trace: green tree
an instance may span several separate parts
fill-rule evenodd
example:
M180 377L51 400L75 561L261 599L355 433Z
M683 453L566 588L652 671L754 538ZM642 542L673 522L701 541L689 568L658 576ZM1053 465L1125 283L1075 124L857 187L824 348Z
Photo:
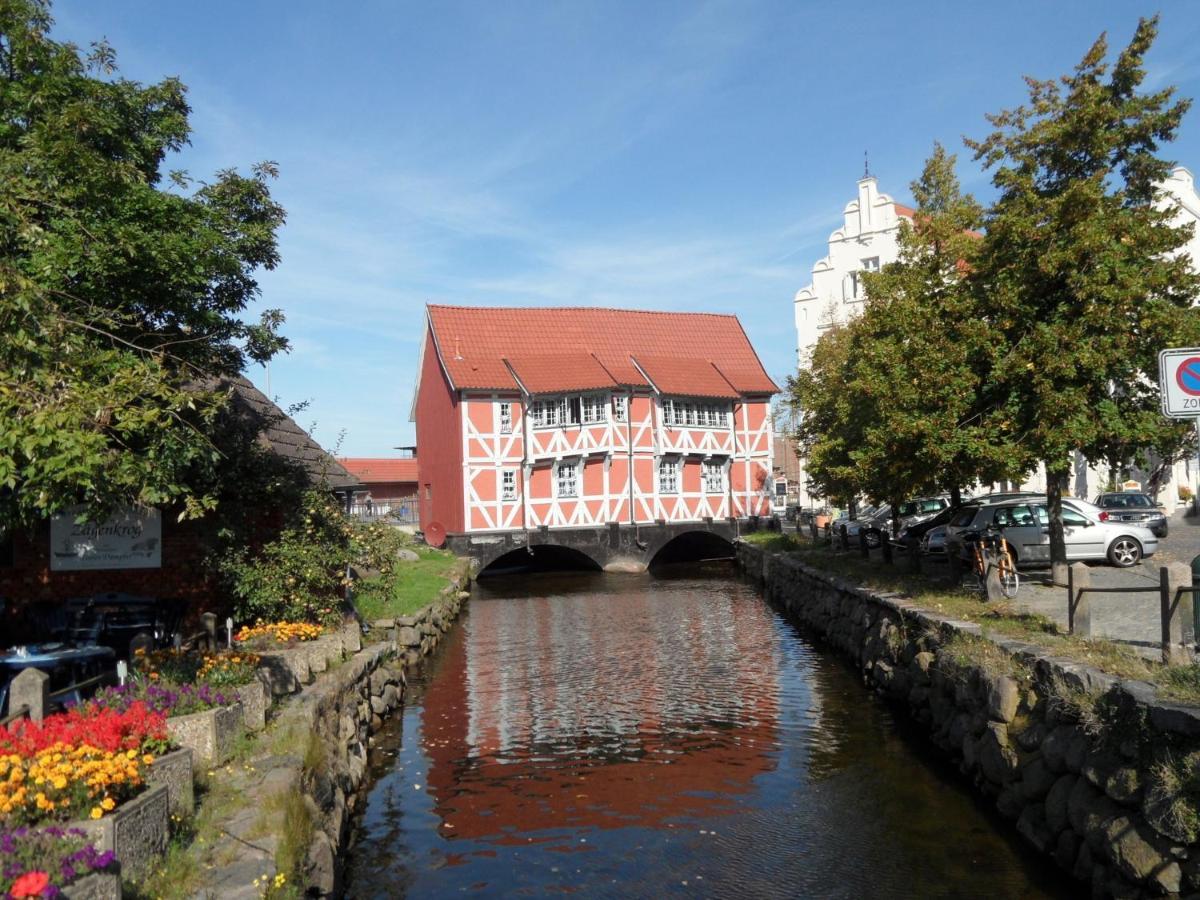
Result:
M1129 447L1158 443L1169 426L1157 413L1156 356L1163 347L1200 341L1200 319L1191 306L1200 285L1186 258L1175 253L1189 237L1189 229L1172 226L1171 212L1156 205L1156 185L1166 178L1171 164L1156 155L1160 144L1173 139L1190 101L1173 99L1174 88L1142 93L1143 60L1157 33L1157 19L1142 19L1132 40L1109 67L1106 38L1101 35L1072 73L1053 82L1027 78L1029 103L987 118L996 130L984 139L967 143L993 174L999 195L986 220L986 235L976 265L987 308L1004 348L992 375L1014 410L1018 441L1046 465L1053 563L1066 564L1060 497L1076 451L1094 460L1123 455Z
M869 423L856 454L861 481L872 496L887 498L895 507L906 497L948 490L957 504L963 486L1018 476L1030 463L1012 440L1011 419L989 390L988 376L997 350L990 321L980 313L978 296L970 280L981 241L982 207L969 195L962 194L955 170L955 158L937 144L911 189L917 205L912 222L902 221L898 238L899 258L876 273L865 273L866 304L862 317L855 323L852 390L869 411Z
M860 444L867 422L850 391L852 340L852 325L838 323L825 332L814 346L809 364L787 380L790 403L797 412L794 436L800 453L806 458L808 479L820 495L829 498L851 500L863 491L854 457L855 448Z
M988 389L988 377L996 347L989 322L980 315L978 298L968 278L980 245L983 209L970 195L962 195L955 172L955 159L938 144L911 189L917 206L912 222L902 222L898 239L899 257L880 272L864 274L866 297L863 315L824 337L814 353L812 366L791 382L793 399L806 413L799 433L810 456L809 468L817 482L836 492L861 492L897 507L906 497L946 490L958 501L963 486L1019 475L1030 461L1012 442L1012 420Z
M255 271L278 263L276 235L285 213L271 197L267 182L276 174L273 164L259 164L248 177L224 170L208 183L193 184L184 172L172 172L165 186L163 164L189 141L188 109L184 86L172 77L148 86L115 76L115 53L101 42L88 53L50 38L51 18L45 0L0 0L0 523L32 520L81 501L96 511L119 504L182 504L186 515L212 507L220 453L204 434L224 402L224 393L203 387L238 373L247 361L265 361L287 344L276 332L283 316L270 310L258 321L243 321L241 315L258 293Z

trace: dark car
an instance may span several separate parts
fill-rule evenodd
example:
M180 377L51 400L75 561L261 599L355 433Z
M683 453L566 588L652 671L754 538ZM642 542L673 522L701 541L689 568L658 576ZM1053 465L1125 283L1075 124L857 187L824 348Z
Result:
M903 527L897 539L900 543L905 543L910 535L919 541L928 531L948 523L951 518L961 509L967 506L979 505L986 502L992 502L1004 499L1039 496L1034 492L1008 491L1006 492L996 492L964 500L959 506L948 506L933 517Z
M1149 528L1158 537L1165 537L1168 532L1168 518L1150 496L1144 493L1128 491L1099 494L1092 502L1100 508L1105 521L1127 522Z

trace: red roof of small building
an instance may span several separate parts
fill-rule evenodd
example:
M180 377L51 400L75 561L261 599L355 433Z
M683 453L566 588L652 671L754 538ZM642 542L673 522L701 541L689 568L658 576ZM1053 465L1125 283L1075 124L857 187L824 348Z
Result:
M902 216L910 219L913 219L915 215L915 210L911 207L897 203L894 203L895 212L898 216Z
M656 361L661 376L672 388L659 387L663 392L700 396L699 389L726 391L709 397L775 393L780 389L768 376L736 316L704 313L661 312L589 307L462 307L429 305L428 316L438 354L454 389L525 389L534 394L618 386L649 386L646 378L633 363L633 358ZM690 383L684 373L703 373L703 380Z
M339 462L362 482L383 483L414 483L418 481L417 468L418 460L414 458L359 458L339 457Z

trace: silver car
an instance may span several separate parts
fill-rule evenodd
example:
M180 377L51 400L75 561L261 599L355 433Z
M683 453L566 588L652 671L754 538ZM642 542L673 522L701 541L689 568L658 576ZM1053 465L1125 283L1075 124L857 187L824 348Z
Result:
M1001 531L1018 564L1044 564L1049 562L1049 521L1045 497L1010 500L973 507L964 507L947 525L946 551L963 554L967 536L977 534L991 526ZM1074 561L1106 560L1116 567L1129 567L1157 552L1158 539L1149 529L1132 523L1106 521L1101 510L1090 503L1073 498L1063 498L1063 520L1067 559Z
M929 530L921 537L920 546L920 552L925 555L940 556L945 555L946 551L947 525L939 525Z

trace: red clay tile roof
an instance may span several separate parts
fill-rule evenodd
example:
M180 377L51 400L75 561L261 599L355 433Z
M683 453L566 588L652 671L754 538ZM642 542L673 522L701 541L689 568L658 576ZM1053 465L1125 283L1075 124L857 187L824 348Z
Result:
M711 362L703 360L639 355L634 357L634 361L646 374L657 390L663 394L735 399L741 395Z
M418 460L414 458L359 458L339 457L339 462L351 473L363 482L414 483L418 482L417 469Z
M619 385L610 373L591 354L581 353L567 354L553 354L510 357L506 360L522 387L531 394L539 394L615 387Z
M549 366L531 360L555 355L554 349L577 358L584 353L594 358L619 385L647 386L629 357L653 357L717 365L725 379L741 394L772 394L780 390L767 375L736 316L701 313L660 312L590 307L461 307L430 305L427 314L441 360L454 389L515 389L519 387L504 360L509 360L523 377L519 364L523 361L542 392L577 389L578 383L600 379L596 368L580 360L588 375L560 371L556 387ZM680 393L695 394L694 387Z
M915 209L895 202L894 206L896 214L911 219L915 216Z

